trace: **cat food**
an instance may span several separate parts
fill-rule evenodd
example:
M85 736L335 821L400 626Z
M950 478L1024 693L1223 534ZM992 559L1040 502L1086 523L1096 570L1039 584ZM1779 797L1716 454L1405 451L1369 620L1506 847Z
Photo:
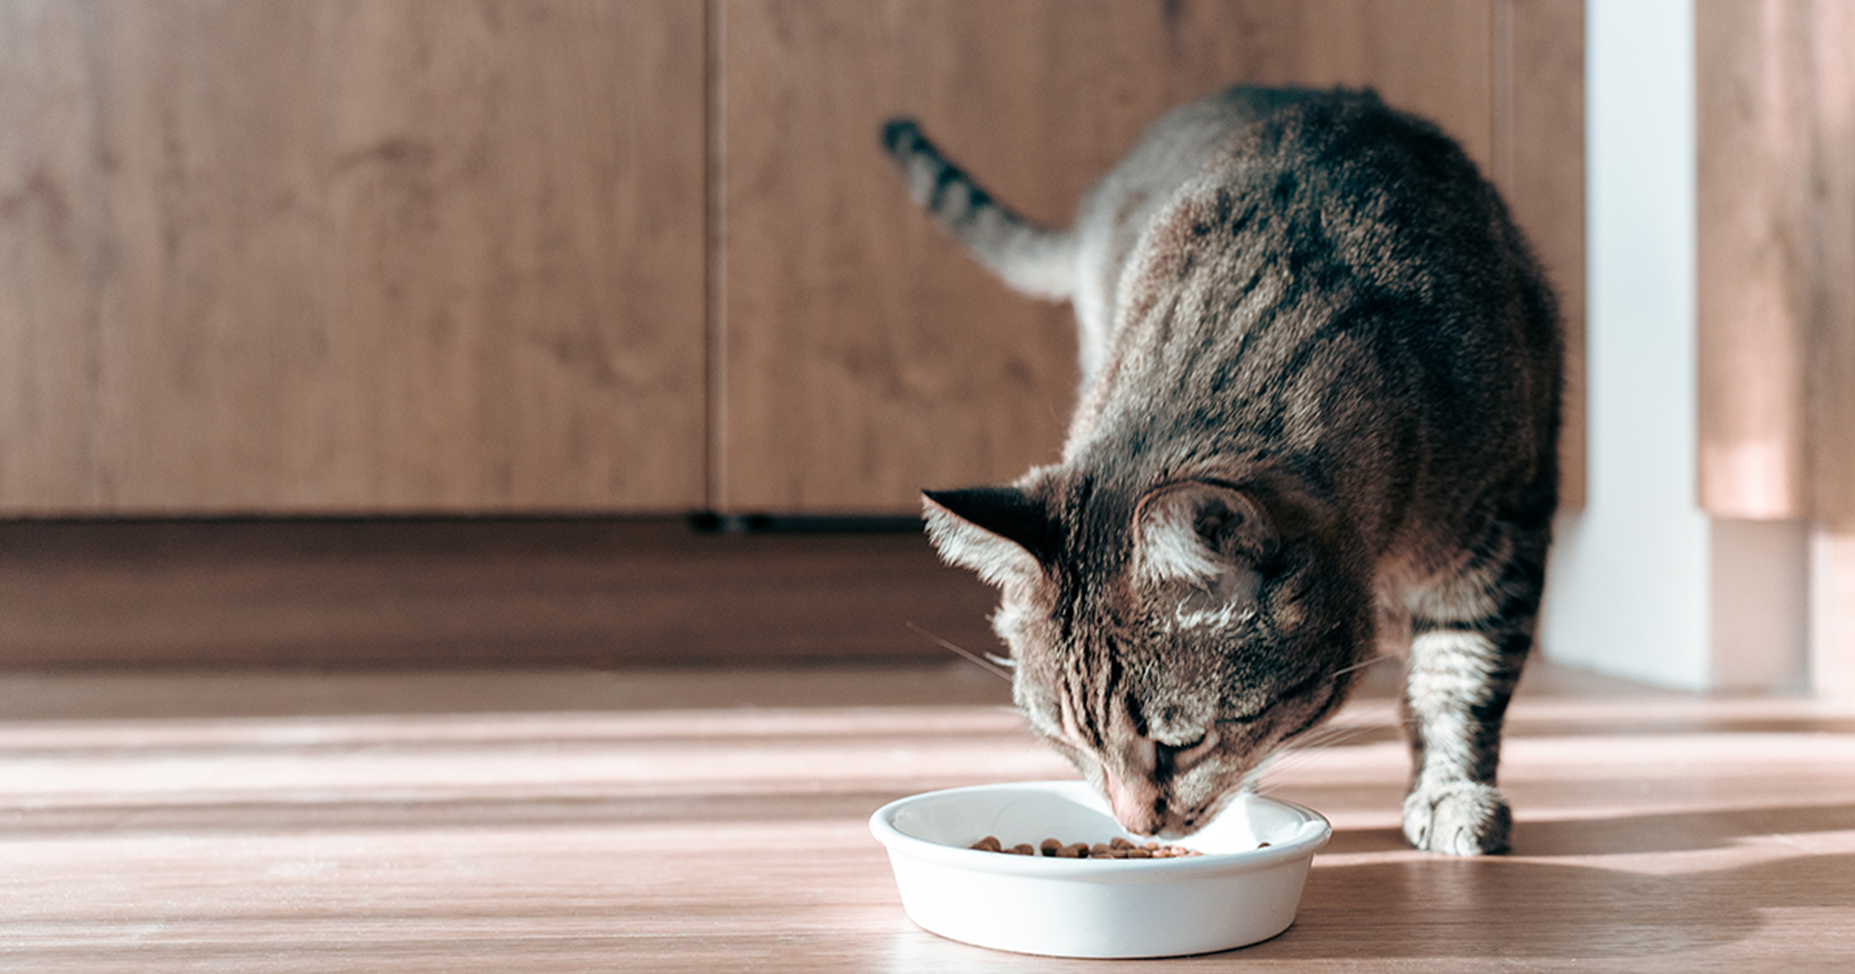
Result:
M1096 858L1129 859L1173 858L1204 855L1200 851L1180 846L1166 845L1153 840L1139 845L1123 837L1117 837L1106 843L1065 843L1055 838L1045 838L1036 848L1028 843L1020 843L1007 848L997 837L988 835L969 847L975 850L1029 856L1040 855L1055 858Z

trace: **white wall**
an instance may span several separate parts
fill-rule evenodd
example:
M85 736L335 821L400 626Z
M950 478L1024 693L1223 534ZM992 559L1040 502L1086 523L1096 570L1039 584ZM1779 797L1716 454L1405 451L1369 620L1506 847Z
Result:
M1588 472L1586 509L1560 518L1541 628L1542 653L1556 661L1668 686L1691 689L1792 686L1803 680L1806 634L1807 532L1793 523L1713 522L1695 504L1696 349L1694 0L1590 0L1586 3Z

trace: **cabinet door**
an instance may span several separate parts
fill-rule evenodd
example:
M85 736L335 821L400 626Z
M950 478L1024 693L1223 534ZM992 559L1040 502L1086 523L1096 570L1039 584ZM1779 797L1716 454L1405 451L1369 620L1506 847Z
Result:
M702 505L705 429L704 7L686 0L373 0L357 3L0 1L0 351L0 514L685 509Z
M1509 104L1517 88L1506 51L1539 21L1532 7L1576 7L1576 0L1434 3L1427 0L1195 0L1131 3L1120 0L1022 0L975 4L948 0L719 0L718 303L717 440L711 494L722 509L913 511L919 488L1005 481L1057 456L1077 378L1069 310L1012 295L913 209L877 143L882 119L908 114L998 197L1038 220L1066 225L1080 195L1168 107L1232 83L1375 86L1390 102L1434 118L1492 173L1514 172L1497 157L1516 142ZM1547 163L1580 172L1580 142L1570 134L1571 152ZM1570 99L1578 122L1575 80L1542 96ZM1535 111L1517 122L1528 136L1540 116L1556 125L1561 117Z

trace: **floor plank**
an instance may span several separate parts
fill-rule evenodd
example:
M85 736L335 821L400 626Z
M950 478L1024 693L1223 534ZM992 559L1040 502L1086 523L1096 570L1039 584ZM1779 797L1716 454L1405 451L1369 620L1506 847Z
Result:
M182 671L0 674L0 968L39 971L1100 970L1101 962L1053 962L966 947L920 931L903 916L883 853L864 823L882 801L927 788L1074 774L1023 729L1001 680L963 662L957 665L655 670L464 670L445 672ZM1342 713L1340 741L1280 760L1266 787L1327 813L1337 832L1312 871L1296 924L1279 938L1240 951L1167 963L1182 971L1834 970L1855 962L1855 711L1800 699L1710 698L1651 691L1546 666L1531 674L1514 706L1503 782L1518 809L1515 855L1467 862L1408 851L1396 830L1405 759L1385 673Z

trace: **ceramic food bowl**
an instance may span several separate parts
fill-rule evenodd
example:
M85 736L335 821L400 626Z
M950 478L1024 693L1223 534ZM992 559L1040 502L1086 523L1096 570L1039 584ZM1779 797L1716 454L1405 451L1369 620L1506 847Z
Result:
M944 937L989 948L1040 955L1104 958L1160 957L1215 952L1258 942L1280 933L1292 923L1311 860L1332 834L1328 820L1310 809L1268 798L1245 795L1199 833L1167 843L1204 853L1190 857L1142 859L1082 859L1011 855L968 848L986 836L996 836L1006 847L1056 838L1064 842L1109 842L1116 837L1145 842L1121 830L1100 798L1082 781L1051 781L978 786L924 793L890 803L872 815L870 830L887 848L905 910L916 925Z

